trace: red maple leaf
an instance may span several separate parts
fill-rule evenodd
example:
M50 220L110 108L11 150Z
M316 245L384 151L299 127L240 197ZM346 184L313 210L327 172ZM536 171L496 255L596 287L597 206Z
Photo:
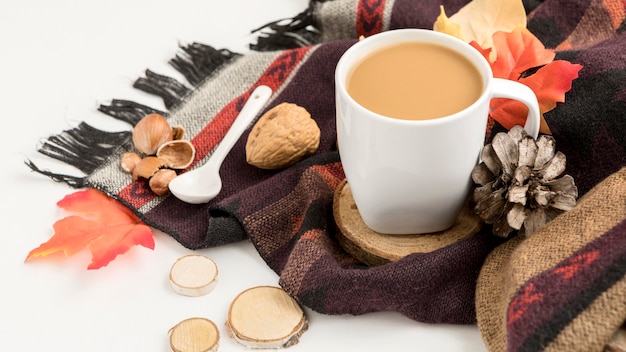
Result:
M55 233L49 240L30 252L25 261L59 252L65 253L68 257L88 247L92 254L92 260L87 269L98 269L106 265L118 255L126 253L133 245L140 245L153 250L155 245L151 228L141 222L138 217L126 207L103 193L93 189L88 189L70 194L57 203L59 207L74 214L57 221L53 226Z
M563 60L553 61L555 53L547 48L525 27L518 27L512 32L496 32L493 36L493 43L497 58L492 62L490 61L494 77L514 80L529 86L534 92L538 99L541 116L540 132L550 134L550 130L543 114L555 108L558 102L565 102L565 93L571 89L573 80L578 77L578 72L582 69L582 65L572 64ZM515 125L524 125L528 110L522 103L508 99L493 99L490 108L490 116L508 130ZM478 47L476 43L471 44L489 60L491 50L486 50ZM536 68L534 73L528 75L526 74Z

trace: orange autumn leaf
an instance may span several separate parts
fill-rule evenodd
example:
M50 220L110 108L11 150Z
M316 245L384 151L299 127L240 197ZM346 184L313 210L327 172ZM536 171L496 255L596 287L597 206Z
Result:
M541 113L544 113L555 108L558 102L565 102L565 93L572 88L572 81L578 77L578 73L582 69L582 65L574 64L564 60L556 60L545 66L540 68L536 73L527 77L520 78L519 82L529 86L536 94L538 99Z
M497 52L497 57L491 64L494 77L514 80L529 86L534 92L538 99L541 116L540 133L550 134L551 132L543 114L555 108L558 102L565 102L565 93L571 89L572 80L578 77L578 73L583 66L560 60L554 61L555 53L547 48L526 28L518 27L512 33L499 32L494 34L493 42ZM524 125L527 114L527 108L522 104L516 101L507 99L492 99L490 116L508 130L515 125ZM528 76L524 77L525 72L538 68L536 72ZM485 50L481 50L484 56L488 57Z
M518 80L524 71L548 64L554 59L555 55L554 51L545 48L541 41L537 38L525 27L517 27L511 32L496 32L493 36L493 43L497 53L495 61L491 63L494 77Z
M49 240L30 252L26 258L26 261L39 257L44 257L57 252L62 252L67 256L71 256L87 247L92 254L92 260L87 269L97 269L105 266L119 254L125 254L133 245L140 245L154 250L154 240L151 228L144 224L126 207L103 193L93 189L89 189L70 194L57 203L59 207L78 215L70 215L58 221L53 225L54 234Z
M491 54L492 54L492 48L482 48L477 42L473 41L472 42L468 43L482 54L485 59L490 62L490 65L493 65L492 64L489 59Z
M578 72L582 69L581 65L573 64L563 60L557 60L538 69L536 73L527 77L520 78L519 82L529 86L535 93L537 97L541 114L549 111L555 108L558 102L565 102L565 93L571 89L572 85L572 81L578 77ZM517 124L523 124L526 115L528 111L526 107L521 103L513 100L505 99L493 99L491 106L492 111L490 116L508 129ZM542 115L540 130L541 133L551 134L550 130L545 120Z

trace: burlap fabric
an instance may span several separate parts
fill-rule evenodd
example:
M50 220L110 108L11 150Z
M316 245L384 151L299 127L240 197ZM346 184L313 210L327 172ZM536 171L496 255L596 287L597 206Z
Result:
M601 351L623 324L626 316L626 167L610 176L585 195L574 209L558 217L545 228L528 239L515 238L498 247L487 257L478 280L476 297L478 325L489 349L493 351Z
M171 196L155 197L142 182L135 182L118 168L120 154L132 148L128 131L112 132L99 131L85 124L50 138L41 148L41 152L74 165L84 172L85 176L70 176L39 169L30 162L31 168L75 187L94 187L119 200L132 209L148 224L165 232L190 249L200 248L249 239L269 266L279 274L281 286L303 304L319 312L329 314L361 314L380 310L396 311L418 321L433 323L476 323L475 288L485 258L501 241L493 237L487 227L476 236L428 253L417 253L383 266L367 267L350 256L337 244L332 209L333 191L344 177L335 143L334 68L340 56L360 36L400 28L431 28L442 3L449 14L457 12L468 0L337 0L313 3L289 23L273 23L263 30L251 53L242 55L200 44L186 45L172 63L187 78L186 84L149 71L135 83L136 87L164 97L165 109L159 110L129 101L117 100L99 109L132 125L149 112L159 111L167 116L171 124L185 126L188 137L197 148L197 157L191 169L201 165L209 158L253 88L261 83L272 87L275 92L265 110L284 101L304 106L320 126L322 136L319 150L315 155L285 170L265 171L246 164L244 148L246 132L223 163L224 189L218 197L206 205L188 205ZM582 195L626 165L626 89L626 38L622 33L625 11L623 2L617 0L525 1L529 27L548 47L557 49L557 58L584 65L564 103L545 115L558 147L568 158L568 173L574 177ZM502 263L508 262L507 251L498 248L491 260L500 253ZM625 232L623 225L615 230L618 241L624 242ZM495 123L490 125L489 135L503 129ZM599 217L603 210L594 210L587 218ZM573 319L586 309L571 310ZM515 239L505 246L512 246L522 239ZM558 258L567 258L570 254L564 251Z

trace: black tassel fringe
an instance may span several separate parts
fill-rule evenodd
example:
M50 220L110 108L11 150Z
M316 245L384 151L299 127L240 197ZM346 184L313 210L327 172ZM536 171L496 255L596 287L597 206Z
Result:
M258 51L269 51L291 49L313 45L319 42L321 34L317 27L313 11L315 3L324 1L312 1L308 8L301 13L290 19L285 19L274 21L252 31L252 33L259 33L256 44L250 44L250 49Z
M74 188L82 188L86 186L86 177L80 177L55 173L48 170L44 170L39 168L30 160L26 160L25 163L31 170L48 177L54 181L58 182L62 182Z
M157 74L149 70L145 70L146 78L142 77L136 80L132 87L153 94L162 98L166 108L170 109L179 103L182 99L191 89L187 87L173 78Z
M113 99L109 105L100 105L97 110L117 119L128 123L134 126L144 117L149 114L155 113L167 117L168 113L167 112L156 109L131 101L127 100Z
M83 122L79 126L48 138L38 149L40 153L75 167L86 174L90 174L108 158L116 148L130 140L131 132L127 131L115 132L108 132L97 129Z
M212 74L217 69L234 58L242 56L227 49L216 49L207 45L199 43L193 43L187 46L181 47L184 55L178 55L168 62L185 77L188 82L195 87Z

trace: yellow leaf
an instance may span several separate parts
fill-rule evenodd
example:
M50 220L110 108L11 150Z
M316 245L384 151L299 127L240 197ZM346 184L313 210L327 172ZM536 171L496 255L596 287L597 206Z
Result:
M492 47L492 37L494 33L500 31L507 32L511 32L518 26L526 27L526 14L521 0L473 0L467 4L456 13L449 18L449 21L458 24L461 28L467 42L475 41L482 49L487 49Z
M456 37L460 39L465 41L465 37L462 29L460 25L450 20L447 16L444 9L444 5L440 5L440 14L437 18L433 26L433 30L439 32L448 34Z

